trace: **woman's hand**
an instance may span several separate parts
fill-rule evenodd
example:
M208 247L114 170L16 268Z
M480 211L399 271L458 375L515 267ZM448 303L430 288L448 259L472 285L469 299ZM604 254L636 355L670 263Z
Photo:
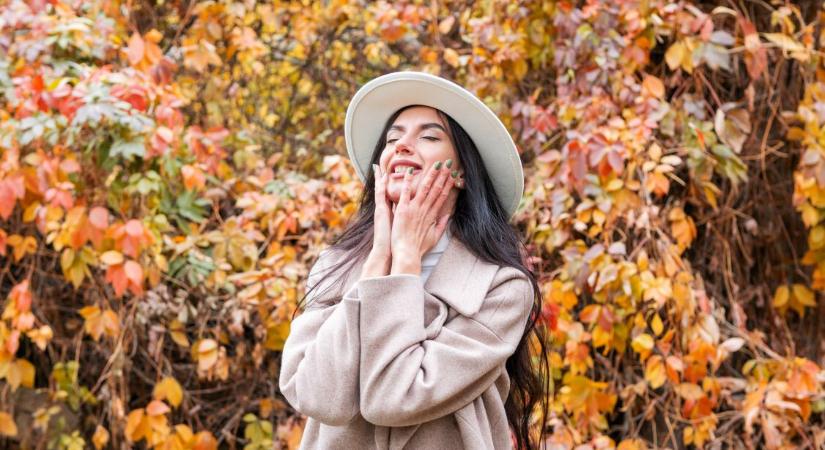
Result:
M430 167L419 183L415 196L411 198L411 173L405 173L401 195L393 213L391 255L391 274L421 274L421 259L426 252L433 247L445 230L450 214L439 216L439 212L447 199L455 182L448 169L439 162Z
M391 261L391 229L393 216L386 193L387 176L376 163L372 165L375 182L375 202L373 243L372 248L362 269L361 278L384 276L389 273Z

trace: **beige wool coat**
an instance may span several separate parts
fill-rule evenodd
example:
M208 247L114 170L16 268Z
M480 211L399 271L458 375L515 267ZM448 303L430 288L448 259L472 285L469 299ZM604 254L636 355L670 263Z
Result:
M516 269L489 264L475 257L458 239L453 237L424 285L417 275L391 275L355 281L356 275L336 286L319 286L307 301L307 309L293 321L283 352L279 383L282 394L294 408L308 417L300 449L441 449L496 450L513 448L504 407L511 384L504 365L522 337L534 297L527 277ZM325 251L309 273L308 286L313 286L336 257ZM338 301L332 305L315 304L320 298ZM360 274L360 265L350 273Z

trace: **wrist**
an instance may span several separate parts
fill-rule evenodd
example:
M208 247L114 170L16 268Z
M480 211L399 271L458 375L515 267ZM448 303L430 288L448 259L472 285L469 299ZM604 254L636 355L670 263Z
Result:
M362 268L361 274L361 278L367 278L385 276L389 274L391 262L390 255L372 250L368 256Z
M392 260L390 272L392 275L401 274L407 274L420 275L421 271L421 262L419 258L408 257L404 256L400 256L398 257L393 257Z

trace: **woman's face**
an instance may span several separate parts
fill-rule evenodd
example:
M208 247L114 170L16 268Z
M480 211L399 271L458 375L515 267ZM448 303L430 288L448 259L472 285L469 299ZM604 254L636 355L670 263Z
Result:
M433 107L415 106L405 110L398 116L389 129L386 136L386 144L380 156L379 164L383 172L390 173L387 189L387 195L390 201L396 204L399 200L403 185L403 174L409 167L413 167L412 192L413 198L423 174L436 162L451 159L453 163L451 168L460 171L457 154L447 132L447 125Z

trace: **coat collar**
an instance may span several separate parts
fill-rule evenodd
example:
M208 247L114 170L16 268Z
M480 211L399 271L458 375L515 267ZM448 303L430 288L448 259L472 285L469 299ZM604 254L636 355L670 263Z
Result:
M475 314L479 311L494 277L498 269L497 265L486 262L474 255L454 234L450 239L447 247L424 285L425 291L438 298L463 315L468 316Z

